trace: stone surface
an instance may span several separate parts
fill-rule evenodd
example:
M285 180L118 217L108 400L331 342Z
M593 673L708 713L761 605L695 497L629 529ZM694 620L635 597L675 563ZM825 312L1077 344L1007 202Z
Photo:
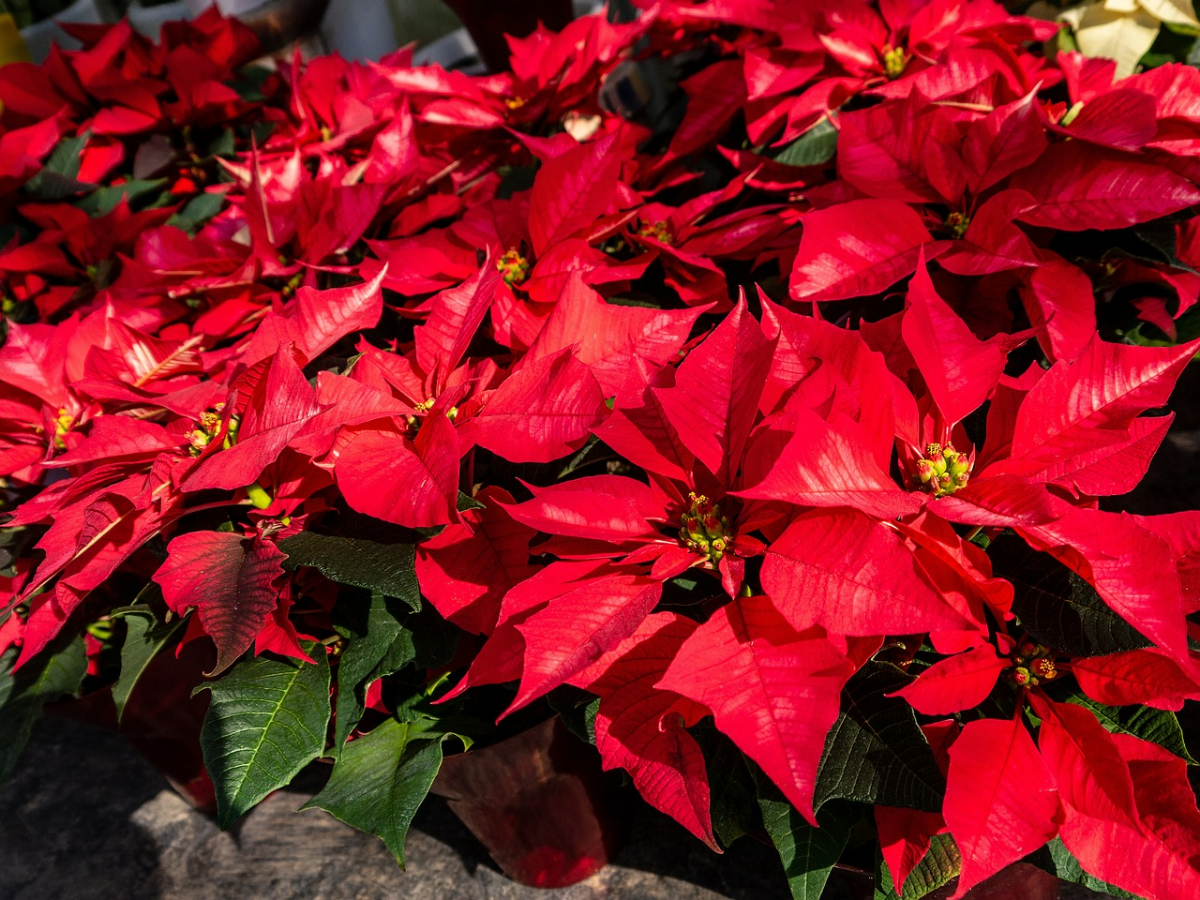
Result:
M212 820L189 807L118 735L60 719L42 720L13 778L0 788L0 900L760 900L787 900L789 895L778 858L772 848L746 838L719 857L670 820L641 803L635 807L630 838L614 863L584 882L563 889L543 890L517 885L498 872L484 850L438 797L430 797L418 816L407 843L408 871L400 871L379 840L344 825L320 810L295 812L320 787L323 773L319 765L301 775L296 784L269 797L226 833L220 832ZM850 874L835 872L822 900L869 900L872 892ZM1082 900L1099 896L1080 888L1062 885L1056 900ZM1009 900L1001 891L981 894L976 900Z
M297 784L268 798L226 833L188 805L116 735L64 720L48 719L41 722L14 777L0 789L0 899L15 900L371 900L388 897L409 900L658 900L784 900L789 897L777 857L771 848L745 840L720 858L666 818L642 805L636 810L631 838L615 864L573 887L549 891L518 886L498 872L479 845L438 798L429 798L408 838L408 872L400 871L379 840L345 826L320 810L295 811L320 785L321 772L306 773Z

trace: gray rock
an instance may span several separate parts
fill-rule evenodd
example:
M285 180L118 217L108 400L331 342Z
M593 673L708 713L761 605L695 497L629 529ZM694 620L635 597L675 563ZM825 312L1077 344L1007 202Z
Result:
M714 854L670 819L641 803L635 806L629 839L614 863L582 883L553 891L520 886L497 871L487 853L439 798L431 796L417 817L407 843L408 871L401 871L378 839L351 829L320 810L295 812L321 785L324 774L319 766L303 774L294 785L269 797L225 833L168 788L161 776L132 751L120 736L60 719L43 720L13 778L0 788L0 900L439 900L788 900L789 894L777 855L770 847L746 838L722 855ZM822 900L863 900L862 883L836 870ZM1063 884L1056 900L1082 900L1099 895ZM1009 900L1003 891L985 894L983 900Z
M228 832L221 833L211 819L189 807L119 736L59 719L41 722L15 776L0 789L0 899L11 900L375 900L382 897L409 900L661 900L785 900L788 895L777 857L770 848L743 841L722 859L655 810L638 807L629 841L616 862L588 880L567 888L547 891L517 885L497 871L485 851L438 798L431 797L418 817L407 844L408 870L402 872L378 839L351 829L320 810L295 812L320 785L321 771L302 775L297 784L266 799Z
M72 900L137 900L158 896L159 857L154 839L131 822L132 814L162 790L163 781L129 750L120 736L57 720L40 724L14 776L0 790L0 897L4 900L37 900L68 897Z

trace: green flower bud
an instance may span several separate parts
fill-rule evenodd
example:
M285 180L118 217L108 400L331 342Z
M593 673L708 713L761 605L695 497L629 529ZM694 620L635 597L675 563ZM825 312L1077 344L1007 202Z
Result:
M530 265L527 259L521 255L516 248L509 250L497 260L496 267L503 275L503 279L510 287L522 283L528 276Z
M909 61L909 55L901 48L884 47L883 60L885 74L889 80L895 80L902 75Z
M720 514L719 507L703 495L689 493L689 508L681 513L680 542L688 549L707 557L710 564L718 563L728 548L730 523L728 518Z
M972 463L968 456L959 452L950 444L930 443L926 448L926 456L916 461L915 481L926 488L935 498L950 495L967 484Z

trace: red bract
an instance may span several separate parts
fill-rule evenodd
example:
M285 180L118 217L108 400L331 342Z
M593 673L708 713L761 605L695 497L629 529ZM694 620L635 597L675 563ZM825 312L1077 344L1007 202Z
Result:
M154 575L169 609L181 614L196 606L202 628L217 643L218 655L213 675L229 667L251 644L277 606L279 589L274 584L284 575L281 562L286 556L272 544L258 539L247 542L237 534L197 532L180 536L169 544L167 560Z
M314 393L303 377L292 356L292 344L283 344L272 358L250 370L234 383L234 391L240 389L250 395L243 406L235 395L230 397L229 410L237 409L238 420L236 443L204 460L182 483L183 489L194 491L216 488L233 489L254 483L266 467L277 458L304 426L319 410Z
M607 767L627 769L645 800L675 819L715 850L719 850L710 821L710 788L701 748L685 728L703 717L707 709L681 695L657 686L666 674L666 667L695 626L688 619L672 614L649 615L632 635L574 680L602 698L596 714L596 745Z
M915 268L920 251L932 240L930 234L917 214L901 202L886 200L856 200L811 213L803 219L804 231L791 278L793 300L836 300L879 293L911 273ZM844 241L841 236L852 229L857 239L852 243Z
M1200 512L1137 516L1116 511L1152 467L1181 401L1175 386L1198 351L1200 75L1179 61L1114 79L1115 64L1068 51L1056 25L1011 14L992 0L775 3L666 1L512 39L513 71L479 76L413 65L407 49L367 65L331 57L260 64L249 32L214 13L168 27L157 46L122 26L76 30L84 48L0 69L0 206L8 212L0 255L0 505L0 720L39 709L72 671L77 638L86 634L87 680L61 686L66 694L112 686L119 703L140 670L137 651L215 653L208 764L226 824L245 811L241 768L277 742L271 721L304 721L302 748L252 781L267 792L320 754L337 760L322 802L342 819L383 833L391 850L450 733L485 742L556 710L653 804L717 851L741 833L768 834L806 895L821 893L837 846L906 896L958 875L957 897L1021 859L1071 880L1171 900L1200 894L1200 827L1176 710L1200 696L1194 615L1200 608ZM291 685L281 710L226 732L219 694L279 668ZM337 795L368 755L388 750L388 777L415 779L360 808ZM860 843L874 822L880 856Z
M964 853L963 871L956 896L961 896L979 881L1046 843L1054 834L1061 807L1054 779L1042 761L1033 742L1021 721L984 720L968 723L950 749L944 817L951 832Z
M436 537L420 544L416 570L425 593L443 617L470 632L486 634L493 630L500 604L505 594L537 571L528 562L530 540L537 532L511 518L503 507L513 499L502 489L487 487L474 498L483 505L483 509L463 511L461 523L448 526Z
M603 398L594 377L569 347L504 374L490 361L459 365L493 299L501 278L487 263L474 279L435 297L429 321L416 330L415 349L405 357L369 349L351 377L389 392L403 404L404 418L388 417L392 410L381 410L374 418L384 420L384 426L366 424L338 438L335 470L351 505L362 512L410 527L446 524L458 520L455 508L459 459L476 444L516 461L547 461L558 458L583 442L589 428L598 421Z
M547 546L565 558L606 554L649 566L657 579L665 580L692 566L704 566L719 573L728 594L734 595L742 583L743 557L757 555L762 545L743 531L743 526L754 521L753 506L725 500L742 461L770 359L770 346L742 303L676 370L673 387L659 386L657 375L643 385L626 385L609 420L596 432L609 446L636 461L653 476L650 487L624 476L594 476L533 493L535 499L509 509L515 518L546 533L576 540L553 541ZM618 544L606 553L593 539ZM670 538L656 531L660 526L669 529ZM728 364L737 357L743 365Z
M663 689L678 692L711 708L716 724L775 782L802 815L815 824L811 801L826 731L837 716L841 688L854 669L854 664L822 628L796 632L786 623L766 597L740 598L720 610L682 645L661 683ZM731 683L738 685L738 691L728 690Z

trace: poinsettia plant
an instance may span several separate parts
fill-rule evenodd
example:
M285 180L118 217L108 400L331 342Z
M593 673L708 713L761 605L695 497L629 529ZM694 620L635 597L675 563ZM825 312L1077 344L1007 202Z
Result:
M1115 62L1066 50L1056 24L1013 14L989 0L774 3L669 0L511 39L512 71L480 76L413 65L410 49L364 65L335 58L262 60L252 34L214 12L165 27L157 45L119 26L67 26L85 48L0 69L0 272L6 331L0 354L0 776L10 773L42 707L73 697L125 721L157 703L206 711L199 740L223 828L318 758L332 764L328 785L310 803L381 837L402 863L405 832L447 753L495 741L556 712L649 802L718 852L747 834L776 844L794 897L819 897L835 865L874 872L877 897L920 898L955 879L958 898L1018 860L1114 896L1200 896L1200 823L1178 711L1199 695L1200 511L1145 517L1115 511L1146 473L1173 420L1161 412L1199 344L1200 72L1174 61L1118 78Z

